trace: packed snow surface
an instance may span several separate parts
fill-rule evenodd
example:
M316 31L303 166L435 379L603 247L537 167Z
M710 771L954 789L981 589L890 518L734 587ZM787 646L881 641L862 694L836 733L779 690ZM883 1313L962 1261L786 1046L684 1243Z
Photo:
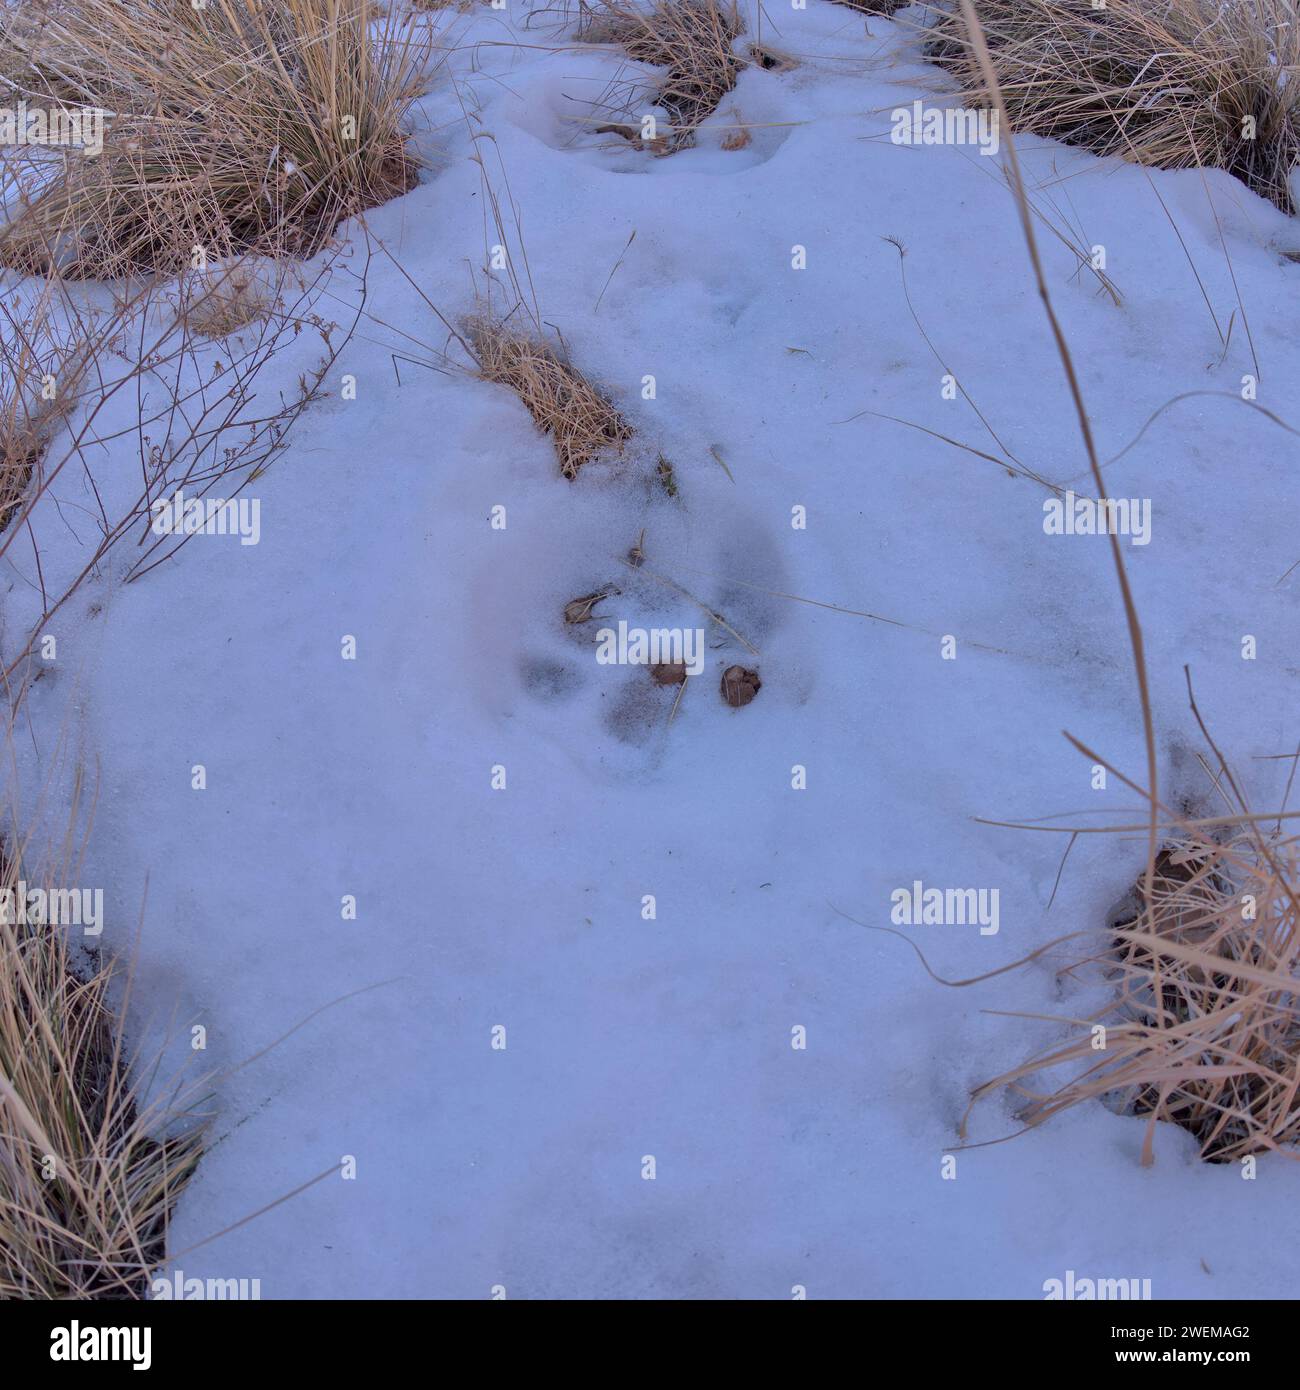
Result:
M16 754L29 788L81 762L99 790L82 880L106 888L105 950L137 950L134 1016L142 1037L208 1029L203 1065L227 1070L304 1024L216 1087L214 1142L177 1212L170 1245L186 1277L261 1278L263 1297L696 1298L1026 1297L1065 1276L1150 1278L1156 1297L1285 1297L1298 1287L1300 1175L1284 1158L1262 1159L1256 1179L1198 1161L1191 1135L1160 1125L1153 1167L1138 1163L1145 1123L1090 1104L1016 1138L1015 1098L984 1101L963 1148L956 1132L971 1089L1049 1044L1105 997L1096 981L1057 979L1069 949L966 989L937 984L891 926L891 894L914 885L999 890L997 925L900 925L944 979L984 975L1067 933L1099 929L1144 862L1142 834L1079 837L1051 900L1068 834L998 828L975 818L1069 827L1141 820L1140 800L1067 744L1062 729L1139 781L1145 760L1130 651L1107 539L1045 532L1041 476L1088 495L1087 458L998 157L971 146L894 143L892 110L954 102L950 81L922 57L915 8L889 22L829 2L748 12L748 33L793 57L784 69L746 68L693 147L661 158L594 130L592 110L627 60L514 1L422 19L457 47L416 110L429 170L414 192L371 213L330 277L322 314L350 322L366 268L365 315L282 456L249 489L260 501L260 542L202 535L135 584L121 545L51 623L59 654L29 693ZM1150 500L1149 543L1122 542L1146 636L1166 799L1212 807L1184 681L1261 808L1279 807L1297 737L1298 594L1297 439L1241 397L1300 425L1300 247L1297 224L1223 174L1149 172L1030 137L1019 142L1046 270L1104 460L1125 449L1159 408L1180 395L1107 472L1112 495ZM459 326L485 291L513 307L498 244L545 322L636 430L625 453L561 479L553 447L509 389L475 379L438 313ZM705 630L704 670L682 692L596 658L596 629L616 623ZM97 542L87 479L68 470L32 517L47 586L73 577ZM5 559L4 638L10 656L41 611L31 545ZM305 333L266 367L258 392L289 394L322 345ZM105 488L139 482L141 439L125 432L97 460ZM718 694L723 667L759 670L758 698L734 710ZM352 1164L216 1240L212 1236L350 1157ZM565 625L564 604L605 587L595 623ZM1024 468L1005 467L950 443L1001 453L963 391ZM676 498L657 483L658 456L672 461Z

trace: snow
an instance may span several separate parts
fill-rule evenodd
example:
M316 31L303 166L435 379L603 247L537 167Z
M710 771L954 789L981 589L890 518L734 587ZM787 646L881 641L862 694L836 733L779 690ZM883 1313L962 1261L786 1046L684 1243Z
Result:
M176 1214L171 1246L186 1277L259 1278L266 1297L627 1298L1026 1297L1065 1275L1150 1278L1156 1297L1245 1298L1294 1289L1300 1258L1279 1215L1300 1197L1300 1175L1281 1157L1261 1161L1257 1180L1197 1161L1191 1136L1161 1125L1152 1169L1138 1164L1144 1122L1089 1105L1007 1143L958 1151L955 1181L941 1172L970 1090L1061 1035L1057 1025L1007 1014L1070 1015L1097 1005L1096 986L1056 981L1064 953L964 990L937 985L889 927L891 892L914 884L999 889L999 932L968 926L899 927L949 980L990 972L1067 933L1098 928L1141 866L1141 837L1081 837L1048 909L1067 837L976 823L1058 816L1060 826L1138 820L1132 793L1098 790L1063 728L1135 779L1145 766L1131 660L1107 541L1043 533L1044 487L936 438L997 450L918 333L901 290L898 238L914 310L944 361L1024 466L1087 494L1086 457L999 164L968 147L893 145L889 112L949 90L908 27L812 0L806 10L767 11L761 36L799 59L788 73L748 69L692 148L658 160L582 132L574 120L624 65L520 5L434 19L460 46L420 107L421 139L441 157L416 191L368 215L369 232L452 322L469 310L493 242L482 177L515 207L542 314L638 431L624 458L561 480L552 447L507 389L390 357L439 358L447 330L384 254L369 265L367 316L274 465L258 480L260 543L197 535L171 562L124 586L125 544L55 618L59 657L29 692L18 750L26 788L82 762L98 775L98 806L82 878L106 889L105 949L130 951L143 907L134 1024L146 1038L206 1025L205 1066L231 1068L329 1006L218 1087L215 1142ZM1296 558L1297 440L1240 399L1243 376L1258 376L1258 403L1294 424L1300 348L1295 224L1225 175L1150 172L1031 138L1017 147L1040 208L1088 249L1103 245L1120 308L1040 221L1042 256L1105 459L1179 394L1109 474L1115 495L1152 499L1151 543L1124 548L1147 640L1166 797L1205 797L1182 668L1191 665L1200 707L1262 808L1279 805L1296 733ZM709 630L706 670L682 695L594 659L595 624L565 628L564 603L613 583L600 617ZM32 516L51 589L93 550L86 480L67 474ZM5 656L39 614L30 546L5 559ZM288 393L321 352L304 334L270 362L258 391ZM1258 373L1239 311L1225 352L1156 189L1170 210L1225 332L1237 301L1215 214L1248 316ZM96 478L130 498L140 442L129 433L106 448ZM717 694L721 668L739 660L761 671L761 694L737 711ZM969 1139L982 1144L1018 1129L1009 1099L976 1110ZM350 1155L355 1167L190 1250ZM719 148L733 109L760 126L744 151ZM757 659L662 578L691 592L760 650ZM330 317L349 320L357 284L335 273ZM652 477L659 452L672 461L681 496L665 498ZM622 562L644 529L645 568Z

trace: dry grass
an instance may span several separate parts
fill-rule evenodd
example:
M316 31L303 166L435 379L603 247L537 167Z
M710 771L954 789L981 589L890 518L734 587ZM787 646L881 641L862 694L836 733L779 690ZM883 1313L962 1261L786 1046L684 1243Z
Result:
M21 270L102 278L194 268L196 246L209 261L247 252L306 255L318 249L340 220L408 190L416 179L416 165L406 146L401 123L420 86L422 48L393 20L378 42L366 28L376 17L372 0L273 0L259 5L213 0L197 10L188 0L36 0L0 14L0 73L11 95L35 106L91 107L110 112L100 156L37 149L6 163L7 192L20 208L0 239L0 260Z
M679 495L679 489L673 464L662 453L657 456L655 468L656 479L665 495L671 499L676 499Z
M563 477L574 480L582 468L600 454L613 450L620 451L634 432L609 400L567 362L561 354L530 333L512 329L498 319L479 318L467 326L465 341L472 353L482 379L509 387L518 395L540 430L552 437Z
M186 283L178 308L191 329L202 337L214 340L224 339L240 329L262 319L274 309L275 298L251 267L238 264L200 278L196 283Z
M1190 827L1159 854L1150 897L1140 881L1133 893L1133 910L1118 922L1101 950L1069 965L1069 972L1101 967L1115 985L1114 999L1096 1014L1076 1022L1068 1041L980 1087L975 1100L1008 1086L1027 1099L1021 1117L1032 1126L1087 1100L1103 1099L1125 1112L1179 1125L1195 1136L1203 1159L1220 1162L1298 1145L1300 1126L1300 840L1265 834L1254 821L1221 839ZM1034 1073L1064 1067L1069 1078L1047 1093L1028 1088Z
M915 2L915 0L837 0L837 2L870 15L885 17L890 17L899 10Z
M111 966L77 964L61 930L0 921L0 1298L40 1299L143 1298L150 1270L164 1258L169 1212L195 1170L202 1148L202 1126L182 1123L138 1102L123 1052L119 1016L109 999ZM0 888L16 893L20 877L48 889L71 886L65 870L21 873L16 855L0 851Z
M18 312L5 308L0 331L0 534L10 525L28 497L55 432L68 413L87 365L87 349L54 326L50 313L50 297L45 294L36 304Z
M25 390L7 381L0 373L0 532L4 531L21 509L47 449L51 425L58 412L52 403L43 410L32 405Z
M620 0L600 0L595 5L582 0L578 38L586 42L619 44L633 60L666 70L652 92L652 103L667 112L670 126L655 149L666 154L693 144L696 130L733 88L746 60L732 50L745 27L736 5L720 0L660 0L648 9ZM640 140L640 117L646 102L642 86L637 83L625 83L598 104L626 119L632 137Z
M1085 1101L1099 1099L1148 1119L1142 1161L1152 1162L1155 1124L1162 1119L1192 1132L1206 1161L1225 1162L1277 1149L1300 1158L1300 1004L1300 839L1282 834L1283 817L1257 817L1201 718L1188 682L1191 711L1214 757L1202 763L1229 814L1193 820L1172 813L1159 797L1155 740L1143 636L1121 551L1112 536L1112 552L1130 635L1147 758L1146 788L1134 784L1068 733L1075 748L1144 798L1150 811L1146 825L1115 827L1111 833L1146 832L1146 865L1133 891L1132 911L1115 924L1100 949L1066 967L1067 972L1099 967L1115 988L1109 1003L1091 1017L1064 1020L1075 1032L1062 1044L977 1088L972 1103L1008 1088L1026 1099L1020 1115L1030 1127ZM1006 139L1008 172L1034 274L1078 413L1080 429L1099 496L1106 490L1078 378L1046 284L1014 140ZM989 41L971 0L959 0L974 76L1008 127L1014 124L997 57L996 0ZM1033 1088L1040 1074L1065 1070L1067 1078L1048 1092ZM1074 838L1097 827L1054 827ZM1034 960L1060 943L1048 943L1025 958ZM1169 842L1157 853L1159 834Z
M783 49L779 49L766 42L753 42L748 45L748 57L759 67L768 72L787 72L799 67L799 59Z
M745 125L738 110L733 107L731 112L733 123L721 141L721 148L725 151L734 151L746 148L752 143L752 137Z
M1237 0L1225 6L1213 0L1109 0L1104 9L1093 9L1087 0L982 0L977 9L1011 129L1082 145L1100 155L1117 155L1145 165L1174 169L1198 167L1226 169L1280 208L1293 211L1286 178L1300 157L1300 33L1292 0ZM943 11L930 33L929 56L956 75L970 104L989 104L989 91L960 11Z

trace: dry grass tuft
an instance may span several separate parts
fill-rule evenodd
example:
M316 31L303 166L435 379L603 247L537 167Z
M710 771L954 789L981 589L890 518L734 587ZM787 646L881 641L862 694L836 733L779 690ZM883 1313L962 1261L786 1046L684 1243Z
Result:
M50 298L46 295L26 310L4 311L4 322L0 327L0 533L4 532L26 502L55 433L71 408L91 354L90 346L72 341L67 330L55 328L50 312Z
M169 1212L196 1169L202 1146L201 1125L168 1126L162 1112L139 1105L123 1058L119 1018L108 998L112 967L76 964L60 929L0 921L0 1298L30 1299L144 1298L150 1271L164 1259ZM17 893L21 875L16 858L0 852L0 888ZM68 886L58 873L26 883L50 890Z
M410 28L389 20L378 38L367 28L377 17L372 0L273 0L260 4L213 0L198 9L188 0L37 0L0 11L0 77L13 100L25 99L30 107L88 107L107 112L102 154L27 148L5 164L6 194L17 211L0 238L0 261L30 273L57 269L74 278L116 278L135 273L175 273L195 265L195 247L210 261L245 253L306 255L316 252L342 219L388 200L412 187L418 173L401 128L420 86L422 46L413 42Z
M518 395L540 430L552 437L563 477L575 480L581 468L601 454L613 449L619 451L634 433L612 403L554 349L530 334L512 329L500 320L481 318L468 325L465 340L472 353L482 379L509 387Z
M264 319L275 308L275 298L251 267L236 265L204 276L184 287L179 309L191 329L200 336L213 340L223 339L254 322Z
M915 0L837 0L837 2L870 15L885 17L892 17L898 10L902 9L915 2Z
M1006 1087L1028 1099L1020 1115L1031 1126L1087 1100L1102 1099L1124 1112L1179 1125L1195 1136L1204 1160L1223 1163L1281 1148L1294 1151L1300 1136L1300 839L1265 833L1255 821L1233 826L1222 839L1191 825L1159 853L1149 896L1141 879L1100 950L1068 966L1068 972L1099 968L1114 985L1114 999L1095 1015L1075 1021L1071 1039L979 1088L974 1100ZM1047 1094L1027 1088L1034 1073L1064 1067L1070 1078ZM1150 1128L1143 1161L1150 1161Z
M4 379L0 372L0 534L4 531L21 509L47 449L53 423L61 412L55 404L33 405L26 391Z
M1214 0L1113 0L1096 10L1085 0L980 0L979 15L1011 128L1083 146L1100 155L1117 155L1144 165L1173 169L1200 167L1225 169L1283 210L1294 211L1287 178L1300 157L1300 33L1292 0L1237 0L1225 6ZM930 30L929 56L956 75L970 104L993 104L961 13L949 9Z
M601 0L595 5L582 0L578 39L589 43L619 43L633 60L667 70L653 92L653 103L667 112L671 126L658 150L668 154L693 144L696 130L732 89L747 60L734 51L734 43L744 31L743 20L731 0L660 0L647 10L623 0ZM639 112L645 101L638 84L631 83L611 102L602 102L640 131Z

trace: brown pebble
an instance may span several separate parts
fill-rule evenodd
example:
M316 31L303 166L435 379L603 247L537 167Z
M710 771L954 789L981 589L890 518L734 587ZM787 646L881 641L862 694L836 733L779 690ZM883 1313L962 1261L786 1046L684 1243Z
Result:
M732 665L724 671L721 683L721 694L728 705L734 708L743 707L752 701L761 688L762 683L757 672L739 665Z
M685 664L681 662L656 663L650 667L650 674L656 683L663 685L680 685L685 681L687 673Z

